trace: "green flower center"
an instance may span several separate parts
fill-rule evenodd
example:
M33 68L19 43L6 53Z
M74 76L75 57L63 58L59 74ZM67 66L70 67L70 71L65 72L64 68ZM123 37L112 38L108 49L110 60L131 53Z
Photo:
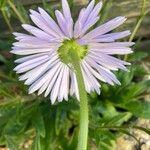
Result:
M78 56L80 59L81 61L87 54L88 50L88 46L86 45L83 46L79 44L74 40L65 40L62 45L63 46L59 47L58 51L59 57L63 63L68 64L70 64L72 62L72 58L70 57L71 51L76 51Z

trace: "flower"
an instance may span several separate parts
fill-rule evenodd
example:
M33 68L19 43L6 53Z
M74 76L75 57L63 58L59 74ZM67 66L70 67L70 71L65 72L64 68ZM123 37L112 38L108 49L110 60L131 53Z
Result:
M30 16L36 27L26 24L21 25L23 28L30 33L29 35L21 33L14 33L15 37L18 42L14 43L11 52L18 55L25 55L25 57L19 58L14 62L19 64L13 69L20 75L19 80L25 80L25 85L30 85L29 92L30 94L37 91L39 95L45 92L45 97L49 95L52 103L54 103L57 99L60 103L63 99L68 100L68 95L75 95L79 100L79 94L78 85L75 72L70 66L68 55L68 47L71 47L71 45L76 45L76 49L81 59L80 64L85 86L87 93L95 91L100 95L100 84L97 80L113 85L117 84L120 85L120 83L116 77L112 72L121 69L127 71L126 65L130 65L130 63L117 59L112 55L119 54L127 54L132 53L130 46L131 46L135 43L129 42L116 42L116 40L123 38L130 35L130 31L117 32L113 33L109 31L111 31L119 26L125 22L126 18L121 16L117 17L94 29L90 31L91 27L99 20L99 13L102 7L102 1L95 5L95 0L92 0L89 4L87 8L83 8L80 12L77 21L74 23L67 0L62 0L62 13L58 10L55 11L57 22L53 18L48 15L48 13L41 8L38 8L38 12L30 9Z

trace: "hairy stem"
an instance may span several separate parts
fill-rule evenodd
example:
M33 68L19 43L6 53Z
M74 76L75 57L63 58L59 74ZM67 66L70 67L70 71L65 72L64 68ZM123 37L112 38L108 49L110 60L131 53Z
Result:
M73 67L75 71L77 78L78 87L79 91L80 103L80 119L79 132L78 143L77 150L87 150L87 146L88 132L88 102L87 94L86 92L83 78L80 65L80 59L76 50L72 50L71 52L70 50L70 55Z

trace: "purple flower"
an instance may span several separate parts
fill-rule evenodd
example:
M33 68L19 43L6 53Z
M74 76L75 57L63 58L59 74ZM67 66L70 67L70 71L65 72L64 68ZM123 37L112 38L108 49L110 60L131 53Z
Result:
M82 56L81 61L81 68L83 76L86 89L88 93L95 91L100 95L100 84L98 80L102 81L111 85L120 84L115 75L110 71L116 71L120 69L127 71L125 65L129 65L131 64L118 59L112 56L118 53L119 55L132 53L130 46L131 46L135 43L129 42L116 42L116 40L123 38L130 35L130 31L117 32L113 33L109 32L126 22L126 18L121 16L117 17L94 29L90 31L90 29L99 19L99 13L102 6L102 1L95 5L95 0L91 1L87 8L83 8L80 12L77 21L74 23L67 0L62 0L62 12L56 9L55 13L57 21L55 21L48 14L48 13L41 8L38 8L38 12L30 9L30 16L35 25L35 26L24 24L23 23L22 27L31 34L14 33L18 42L14 43L11 52L18 55L25 55L25 57L20 58L15 61L18 65L14 70L19 74L21 74L19 80L25 80L25 85L30 85L29 92L30 94L37 91L39 95L45 92L45 96L50 95L51 102L54 103L57 98L60 103L63 99L68 100L68 95L75 95L79 99L78 83L77 82L76 75L73 69L70 68L70 64L64 63L60 57L59 51L61 51L61 47L65 44L65 41L73 41L85 49L86 51L85 55Z

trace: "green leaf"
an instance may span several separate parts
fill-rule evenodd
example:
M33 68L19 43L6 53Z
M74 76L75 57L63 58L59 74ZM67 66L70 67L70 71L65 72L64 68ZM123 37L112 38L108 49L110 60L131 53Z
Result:
M115 146L116 135L111 132L107 129L101 128L97 129L99 128L94 129L96 128L90 128L89 132L89 136L93 142L94 140L96 145L99 149L104 150L113 150L113 149Z
M133 126L133 128L135 128L145 132L146 133L150 135L150 129L145 128L137 126Z
M15 110L9 107L8 108L2 107L0 109L0 129L1 127L2 126L7 123L10 118L13 117L13 116L15 112Z
M13 95L14 93L13 94L10 88L9 89L10 84L6 82L7 83L3 83L1 80L0 83L0 95L6 97L12 98L15 96Z
M1 0L0 3L0 9L1 9L6 6L6 2L8 1L4 0Z
M17 117L14 117L10 119L5 127L4 133L7 135L15 136L21 133L23 133L25 128L27 124L26 120L22 122L18 122L18 120L14 119Z
M56 111L55 124L55 131L57 136L60 132L62 128L63 130L65 123L66 125L67 119L66 115L67 115L65 111L64 111L59 108L58 107Z
M139 117L147 119L150 119L150 102L140 101L131 101L128 103L124 105L126 106L122 106L125 108L136 116Z
M97 111L102 114L104 118L109 118L114 116L117 115L117 112L115 108L112 103L111 103L108 101L102 101L104 102L100 102L99 107L98 105Z
M7 49L5 50L10 50L12 41L11 42L7 40L8 41L0 40L0 49L4 50Z
M71 139L69 146L69 150L72 150L76 149L78 140L78 130L74 129L74 132Z
M119 129L119 131L131 137L136 140L139 145L139 140L132 134L128 131L124 129Z
M131 83L132 80L134 76L135 67L133 66L129 66L131 67L128 67L129 72L125 72L121 70L117 73L117 76L119 80L121 83L121 87L120 88L125 86ZM115 90L117 91L116 88ZM117 88L118 90L118 87Z
M10 150L19 150L17 142L14 140L15 139L9 136L6 136L7 146L8 146Z
M31 150L42 150L40 140L40 136L38 135L37 134L34 140L32 145Z
M1 62L5 63L6 61L6 60L0 53L0 62Z
M148 74L148 72L143 65L144 64L140 64L136 65L134 63L134 68L135 68L134 72L134 76L140 78L138 77L143 77L143 76ZM133 66L133 65L132 64L132 66Z
M106 144L106 143L101 141L99 145L98 144L98 149L103 150L116 150L116 145L115 141L111 141L111 145Z
M44 118L45 130L45 135L44 139L43 137L39 138L41 139L41 144L42 150L45 150L54 149L54 145L55 145L54 141L56 138L55 139L52 137L56 137L54 128L55 128L54 123L54 117L52 113L52 109L49 107L47 103L45 103L42 107L42 113Z
M134 52L133 54L129 55L128 60L131 61L139 61L147 57L148 55L148 53L140 51L141 52Z
M115 146L114 141L115 143L116 138L115 135L108 130L99 130L99 135L100 133L99 140L99 145L98 143L99 147L100 148L103 150L113 150Z
M43 117L39 109L40 108L34 108L36 109L34 113L32 115L32 122L37 132L37 134L43 137L45 137L45 127Z
M128 102L133 100L134 99L138 99L138 95L139 96L145 92L149 92L150 88L150 80L146 80L138 83L130 83L130 85L124 87L117 92L110 96L110 100L115 104L121 104L119 105L123 104L128 103Z
M124 123L125 122L127 122L132 116L132 114L127 112L123 113L119 113L118 115L116 115L108 120L106 122L105 120L105 125L103 126L107 125L105 126L118 126Z

